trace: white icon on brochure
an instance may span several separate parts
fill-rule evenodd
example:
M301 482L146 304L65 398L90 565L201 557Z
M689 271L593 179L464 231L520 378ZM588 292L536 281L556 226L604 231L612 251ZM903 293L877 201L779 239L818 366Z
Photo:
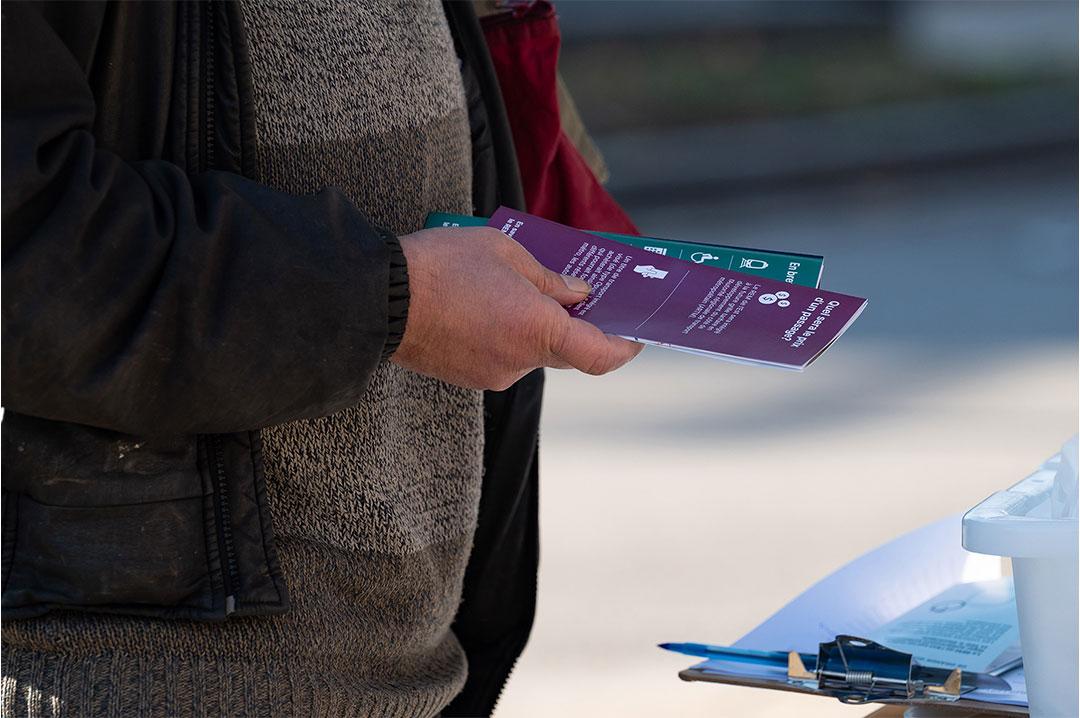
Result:
M651 265L639 265L634 268L633 272L641 274L644 278L662 279L666 277L669 271L664 270L660 270Z
M787 298L791 295L785 291L779 291L775 293L766 293L759 295L758 299L759 303L767 305L776 304L780 307L785 307L790 306L790 302Z
M643 249L648 252L655 253L661 255L667 255L667 248L650 246L644 246Z
M710 260L718 260L720 257L707 252L695 252L690 257L691 261L700 264Z
M745 268L757 270L763 270L769 267L768 262L758 259L753 259L743 258L740 264L740 268Z

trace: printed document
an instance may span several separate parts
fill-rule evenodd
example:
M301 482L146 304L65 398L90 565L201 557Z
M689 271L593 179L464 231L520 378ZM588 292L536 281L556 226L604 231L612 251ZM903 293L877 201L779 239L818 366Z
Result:
M544 266L560 274L576 276L588 282L593 290L589 298L570 308L571 315L591 323L603 331L637 341L733 361L801 371L823 353L851 325L867 305L863 298L746 274L664 256L503 207L488 222L521 244Z

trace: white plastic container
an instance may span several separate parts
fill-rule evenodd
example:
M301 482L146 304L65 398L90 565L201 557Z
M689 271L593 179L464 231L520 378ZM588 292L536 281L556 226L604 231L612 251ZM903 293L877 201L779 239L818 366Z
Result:
M1075 438L1033 474L1005 491L997 492L968 512L963 518L963 546L973 552L1010 557L1012 562L1025 675L1032 718L1077 718L1080 714L1077 683L1080 678L1080 658L1078 654L1078 528L1076 495L1077 447Z

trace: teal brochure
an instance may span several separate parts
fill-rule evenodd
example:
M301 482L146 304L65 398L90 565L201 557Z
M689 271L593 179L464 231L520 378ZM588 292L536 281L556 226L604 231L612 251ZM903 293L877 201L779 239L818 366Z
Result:
M817 288L823 271L824 257L815 255L784 253L765 250L600 232L591 232L599 236L647 251L673 258L803 286ZM487 218L439 212L428 214L424 228L486 226Z

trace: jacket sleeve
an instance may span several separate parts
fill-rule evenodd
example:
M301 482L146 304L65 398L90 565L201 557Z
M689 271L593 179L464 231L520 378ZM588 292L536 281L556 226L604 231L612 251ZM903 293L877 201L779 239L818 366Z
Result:
M128 162L96 144L91 132L97 108L82 68L40 14L19 4L5 2L2 63L3 353L3 405L17 412L138 434L240 431L301 417L322 415L356 402L380 359L393 350L403 331L407 295L403 258L396 238L373 227L340 192L332 189L304 198L276 192L233 173L209 172L192 176L166 161Z

